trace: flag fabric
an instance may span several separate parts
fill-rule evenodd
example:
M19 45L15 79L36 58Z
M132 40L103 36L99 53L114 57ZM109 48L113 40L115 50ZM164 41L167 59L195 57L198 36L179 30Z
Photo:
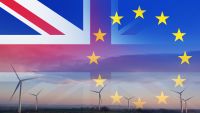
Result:
M119 0L111 2L112 1L93 1L85 2L84 0L60 1L55 3L51 1L35 0L21 0L17 1L13 0L1 0L1 10L2 14L1 21L1 26L0 34L2 41L0 41L1 45L1 65L7 65L11 63L21 65L28 70L49 71L79 71L88 71L90 72L95 70L112 72L119 70L124 71L133 70L137 71L138 70L155 71L159 69L163 71L173 70L171 71L186 70L198 71L196 65L198 65L198 61L190 66L196 66L192 68L188 68L185 66L179 66L179 63L175 57L181 55L184 51L193 52L198 55L199 46L198 45L198 15L191 19L192 15L188 10L182 8L182 6L176 5L181 1L174 1L170 3L166 1L161 2L156 0L152 2L126 1L126 2ZM133 60L134 63L130 63L129 60L123 60L120 62L110 61L118 65L113 64L109 65L105 62L100 63L99 65L94 67L90 65L84 66L87 62L86 56L92 53L93 51L107 59L104 60L115 60L113 59L108 59L113 56L123 57L121 59L128 59ZM43 22L47 23L55 28L64 34L49 34L43 29L48 34L43 34L39 32L27 23L38 24L18 17L22 17L32 19L31 16L35 16ZM179 28L186 33L184 42L178 41L175 42L175 36L171 33L175 33ZM121 21L121 25L113 25L110 16L114 16L115 12L124 17ZM96 37L92 34L97 32L100 28L106 34L103 42L96 42ZM168 15L167 25L164 24L158 25L158 20L155 16L159 16L162 11L167 17ZM143 14L144 18L135 18L136 15L133 10L137 10L139 6L142 9L147 11ZM76 64L85 67L83 68L77 69L70 65L77 61L77 59L83 59L83 61ZM198 11L197 1L193 1L191 7L192 12ZM25 12L33 15L26 15L22 12L16 15L18 10L15 6L16 5L20 8L26 9ZM72 32L73 28L79 29L79 33ZM189 1L185 1L181 4L186 7ZM85 20L84 18L84 14L90 18ZM170 4L178 9L171 9ZM84 31L84 22L86 25L86 31ZM2 72L4 68L9 66L7 66L2 66ZM154 67L148 66L154 63ZM133 56L123 56L129 54ZM83 32L84 36L76 36L78 35L82 35ZM71 26L66 25L68 22ZM152 4L160 4L155 6ZM90 4L90 8L84 6L88 6ZM104 6L104 10L100 8ZM163 65L161 69L161 61ZM84 12L86 8L86 15ZM190 21L184 22L187 20L192 20ZM89 25L88 23L84 21L89 21ZM120 67L122 63L124 66ZM71 10L75 10L72 13ZM67 67L64 70L63 67ZM130 66L133 69L129 69ZM88 28L90 28L88 33Z
M3 24L2 29L6 26L10 26L9 27L1 31L1 44L89 44L90 30L90 5L89 1L83 1L79 0L71 1L73 0L66 1L62 1L56 2L40 0L41 1L35 0L31 0L27 1L23 0L1 0L1 11L4 15L2 19ZM73 12L75 15L69 12L72 10L74 10ZM85 37L84 40L79 37ZM62 5L67 3L67 6Z
M162 0L148 0L150 1L140 0L66 0L61 1L43 0L0 0L0 70L2 75L6 73L6 77L10 80L8 82L12 81L10 73L14 72L10 67L11 63L19 73L24 76L27 74L30 76L36 75L41 77L28 91L35 89L48 87L49 89L43 96L45 99L41 101L46 104L48 99L55 97L54 92L58 92L63 95L54 99L49 103L56 104L70 104L65 102L70 97L77 96L68 100L74 104L90 104L88 99L92 98L91 103L95 104L94 97L90 96L89 89L100 89L95 86L105 86L105 103L109 105L112 97L114 103L120 103L123 95L134 93L138 97L133 103L136 108L143 108L146 104L148 108L162 108L162 103L166 104L165 109L179 108L180 105L168 104L166 99L173 98L170 103L176 103L174 95L169 93L169 89L181 90L187 87L192 87L186 95L196 95L193 91L199 87L199 71L200 62L198 58L200 57L200 42L199 35L200 17L199 13L200 9L199 5L200 1L194 0L178 0L174 1ZM196 109L200 103L195 101L191 106ZM158 101L159 105L152 100L153 95ZM68 90L62 91L65 84Z

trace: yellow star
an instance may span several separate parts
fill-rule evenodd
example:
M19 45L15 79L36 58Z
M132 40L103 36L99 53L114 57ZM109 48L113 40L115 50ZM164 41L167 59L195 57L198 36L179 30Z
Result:
M191 57L193 56L188 56L186 52L185 51L183 56L178 56L182 61L181 60L181 64L185 63L190 64L189 59L193 58Z
M94 34L96 37L96 43L99 39L100 40L104 41L104 37L106 34L107 33L102 33L101 29L99 27L98 33L94 33Z
M163 12L162 11L161 16L156 16L156 17L159 21L158 25L162 23L164 23L166 26L167 24L166 20L170 17L169 16L165 16Z
M98 79L94 79L94 80L96 83L96 87L100 86L103 87L104 87L104 83L106 80L107 79L102 79L102 77L99 73Z
M187 79L182 79L180 75L181 74L179 74L176 79L172 79L176 84L175 83L175 87L179 87L177 86L183 87L183 85L186 80Z
M168 97L169 96L165 96L163 91L162 91L160 96L156 96L156 97L158 100L158 104L165 103L163 104L167 104L167 101L166 101Z
M98 64L98 60L100 57L101 56L96 56L94 52L93 51L92 56L87 56L89 60L90 58L90 64L94 63L97 64Z
M143 13L147 11L145 10L141 10L140 5L137 10L133 10L134 13L136 13L135 19L136 18L140 17L144 19Z
M136 109L142 109L144 105L145 104L147 103L143 101L142 102L141 98L139 98L132 103L135 105Z
M187 33L182 33L180 29L181 28L179 28L177 33L171 33L176 37L175 41L180 40L183 42L183 36Z
M113 101L113 103L121 103L121 98L123 97L119 95L118 92L119 91L116 91L114 96L111 96L111 97Z
M119 16L117 11L115 14L115 16L111 16L109 17L113 20L112 24L119 23L117 24L121 24L121 22L120 22L123 17L124 16Z

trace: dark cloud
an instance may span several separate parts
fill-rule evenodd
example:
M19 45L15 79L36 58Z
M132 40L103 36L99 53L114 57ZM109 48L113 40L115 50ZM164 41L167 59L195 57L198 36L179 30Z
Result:
M48 57L46 57L50 59L41 58L41 60L39 55L37 56L39 60L40 61L30 62L32 63L21 60L27 63L23 63L15 65L18 71L24 71L49 72L86 72L97 73L101 72L102 73L106 73L115 72L172 72L176 71L185 72L198 72L200 71L198 67L200 67L200 60L197 58L200 58L200 51L196 51L198 52L192 52L188 53L188 54L193 56L191 60L190 59L191 64L190 65L184 64L182 65L180 64L181 60L177 57L179 56L183 54L184 53L176 54L155 54L133 55L125 55L110 57L105 58L101 59L100 60L98 65L94 64L90 65L89 61L86 57L82 58L79 58L65 54L61 54L55 55L56 56L52 59Z
M96 72L175 72L179 71L182 72L198 72L200 71L198 67L200 66L200 60L197 59L200 58L200 52L192 52L187 54L194 56L193 57L190 61L191 63L190 65L184 64L182 65L180 64L181 60L177 57L183 54L159 54L139 55L125 55L121 56L111 57L104 59L100 60L100 61L99 65L90 65L87 63L79 65L75 65L72 67L66 68L66 71L71 71L69 70L76 71ZM83 61L81 62L85 62L87 61ZM64 67L66 66L61 66Z

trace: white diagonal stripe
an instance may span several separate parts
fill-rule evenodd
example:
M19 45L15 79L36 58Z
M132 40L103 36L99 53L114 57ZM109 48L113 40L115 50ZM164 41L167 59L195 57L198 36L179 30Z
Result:
M44 20L51 25L56 28L60 31L67 35L75 37L74 36L74 34L80 33L84 32L79 28L77 27L73 24L49 8L37 0L18 0L15 2L17 2L24 7L39 17Z
M47 33L38 27L28 20L22 16L17 13L13 10L8 7L2 3L0 1L0 7L15 17L30 27L42 35L46 35L49 33Z

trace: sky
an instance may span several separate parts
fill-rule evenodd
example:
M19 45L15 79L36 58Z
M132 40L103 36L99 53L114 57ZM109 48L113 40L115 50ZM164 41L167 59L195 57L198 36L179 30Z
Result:
M198 89L200 86L199 72L178 73L180 72L114 72L109 75L103 75L104 78L108 78L106 82L106 86L102 93L103 101L103 105L114 106L126 106L127 104L126 100L122 99L121 104L113 104L110 96L114 95L117 90L120 95L128 97L134 96L136 99L140 97L146 102L145 108L166 108L175 109L179 107L179 100L178 95L170 91L171 90L180 91L184 89L183 98L187 98L193 96L193 99L189 103L189 108L193 108L195 109L199 108L200 102L198 101L200 92ZM85 72L40 72L36 73L26 72L18 73L22 79L32 77L38 77L40 78L31 81L23 82L23 104L32 105L34 104L34 97L31 96L30 93L36 93L41 90L43 90L39 96L39 101L40 105L46 106L51 105L71 105L95 106L98 101L98 96L95 94L90 92L90 90L98 90L101 88L96 86L95 82L91 78L95 78L97 75L94 77L89 73ZM12 105L17 104L18 92L17 92L12 101L8 101L13 92L18 81L14 73L10 72L2 72L0 78L0 84L1 95L0 97L1 101L1 105ZM174 83L172 79L176 78L179 73L185 78L187 78L184 88L176 88ZM160 95L160 91L164 91L165 95L169 96L168 104L157 104L157 99L154 97ZM133 107L133 104L130 105Z
M11 63L22 78L27 78L33 76L38 76L38 80L28 81L23 84L23 104L34 104L34 98L28 94L42 90L39 103L46 106L51 105L96 105L97 101L97 96L89 91L97 89L92 79L99 74L108 79L106 84L108 84L103 92L103 105L113 105L110 96L114 94L117 89L122 96L129 96L140 97L147 102L144 108L178 108L178 96L169 90L182 90L179 88L175 88L172 79L177 77L180 74L187 78L185 86L186 90L184 94L184 98L195 96L189 103L189 107L197 109L200 105L199 89L200 85L199 77L200 55L200 42L199 35L200 17L199 13L200 9L199 5L200 1L196 0L178 0L174 1L162 0L155 0L151 1L143 0L117 0L113 1L107 0L91 0L91 44L87 45L0 45L0 100L2 105L11 105L17 103L17 94L11 102L9 99L17 83L17 79L10 67ZM80 17L82 17L82 0L76 0L60 1L56 3L38 0L54 10L58 11L61 16L68 20L81 29L83 24ZM18 35L23 33L28 34L40 35L15 18L0 9L1 14L5 17L0 19L1 24L0 29L0 34L7 34ZM155 97L159 95L162 90L169 96L168 105L157 105ZM189 55L193 56L190 65L181 65L178 56L182 55L185 50ZM93 51L102 57L99 61L99 65L90 65L86 56L91 55ZM122 20L122 25L112 25L110 16L114 15L117 10L120 15L125 17ZM184 37L184 42L175 42L172 33L177 31L179 27L181 31L187 33ZM95 42L95 37L93 33L98 31L100 27L102 31L108 33L105 37L105 42ZM158 20L154 17L161 14L162 10L169 18L166 25L158 25ZM145 10L144 19L135 19L132 10L138 9L138 6ZM68 5L67 14L62 12L64 4ZM125 106L127 101L123 100L120 106ZM71 9L76 11L72 13ZM23 28L18 30L18 27ZM60 5L63 7L56 7Z

